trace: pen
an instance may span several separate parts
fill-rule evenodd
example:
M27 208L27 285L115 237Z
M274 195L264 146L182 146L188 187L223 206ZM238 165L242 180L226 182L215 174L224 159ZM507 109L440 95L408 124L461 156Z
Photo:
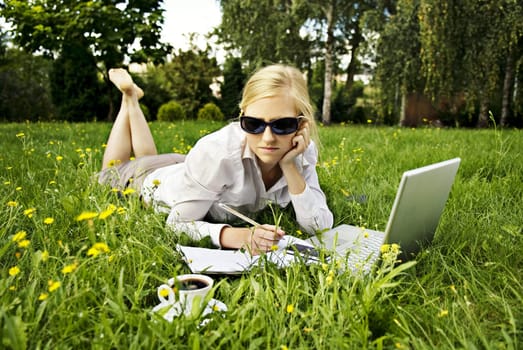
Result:
M250 224L254 226L261 226L260 224L246 216L239 212L233 209L227 205L223 203L218 203L218 206L241 219Z

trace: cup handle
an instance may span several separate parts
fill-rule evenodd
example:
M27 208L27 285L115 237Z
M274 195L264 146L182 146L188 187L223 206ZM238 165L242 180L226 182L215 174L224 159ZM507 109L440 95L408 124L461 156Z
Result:
M175 303L175 294L172 288L172 287L167 284L163 284L158 287L157 292L158 297L162 303L173 304Z

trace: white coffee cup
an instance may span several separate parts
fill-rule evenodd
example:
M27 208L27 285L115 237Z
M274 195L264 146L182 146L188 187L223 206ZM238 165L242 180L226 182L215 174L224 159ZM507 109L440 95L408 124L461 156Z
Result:
M198 274L184 274L168 280L168 284L163 284L159 286L157 292L162 305L171 305L178 304L185 315L190 315L194 313L198 313L205 305L203 305L207 295L212 288L214 280L209 276Z

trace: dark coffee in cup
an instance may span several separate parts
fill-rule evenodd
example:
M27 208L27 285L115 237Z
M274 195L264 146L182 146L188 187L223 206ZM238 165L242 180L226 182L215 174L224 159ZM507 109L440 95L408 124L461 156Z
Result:
M200 279L194 278L189 278L191 279L186 279L178 282L179 284L179 289L182 290L195 290L205 288L209 285L206 281Z

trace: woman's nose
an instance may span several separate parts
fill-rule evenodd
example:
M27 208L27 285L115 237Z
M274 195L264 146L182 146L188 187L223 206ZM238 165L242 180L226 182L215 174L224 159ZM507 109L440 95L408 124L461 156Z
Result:
M266 126L264 131L262 135L262 139L267 142L267 141L271 141L274 140L275 137L270 127L271 126Z

